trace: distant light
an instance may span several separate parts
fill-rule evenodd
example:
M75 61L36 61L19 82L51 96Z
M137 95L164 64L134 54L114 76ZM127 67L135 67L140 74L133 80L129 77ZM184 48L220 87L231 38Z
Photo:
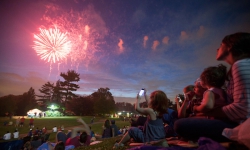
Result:
M119 112L118 115L121 115L121 112Z
M55 109L55 106L53 105L51 105L51 109Z

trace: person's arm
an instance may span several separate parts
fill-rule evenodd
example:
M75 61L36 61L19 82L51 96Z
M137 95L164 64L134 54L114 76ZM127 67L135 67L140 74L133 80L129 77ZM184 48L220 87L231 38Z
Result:
M149 102L146 94L146 89L144 89L144 97L148 106Z
M73 138L77 136L77 132L79 131L83 131L87 133L87 135L91 135L91 132L89 126L80 118L79 118L76 120L84 125L81 127L77 127L73 128L72 132L71 133L71 138Z
M178 118L185 118L186 116L186 110L189 103L189 100L186 98L183 102L182 106L178 109L180 110L177 109L178 113Z
M179 98L177 96L175 97L176 107L177 111L179 111L180 107Z
M154 111L152 110L154 109L148 108L141 108L140 105L140 97L138 93L135 105L135 108L137 112L143 115L149 115L151 120L155 120L156 119L156 115Z
M184 97L185 98L182 105L179 109L179 111L177 108L178 114L178 118L184 118L188 115L186 113L188 105L189 105L189 103L193 98L195 94L195 93L191 91L191 92L186 93Z
M135 110L139 113L144 115L148 115L149 113L149 109L147 108L141 108L140 105L140 99L141 99L138 93L136 100L135 106Z
M202 100L201 105L197 105L199 106L195 105L193 108L194 112L200 112L205 113L212 110L214 107L214 100L215 102L214 98L214 95L212 91L206 91L204 94L204 96Z

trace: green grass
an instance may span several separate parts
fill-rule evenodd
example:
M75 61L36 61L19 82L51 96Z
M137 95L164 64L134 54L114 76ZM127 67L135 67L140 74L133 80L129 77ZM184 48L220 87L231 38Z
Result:
M41 129L45 126L47 130L51 130L55 126L59 127L64 124L65 131L63 132L67 133L69 129L72 129L72 127L82 125L75 120L80 116L71 116L69 117L53 117L39 118L35 118L34 125L34 129L38 128ZM92 117L93 116L85 116L83 117L82 117L85 122L91 126L91 130L95 132L97 134L101 134L103 129L102 127L106 119L112 120L116 120L116 124L119 128L123 128L123 126L128 125L129 125L129 122L125 121L127 122L122 121L118 118L110 118L96 117L94 121L94 124L89 124ZM112 149L113 146L117 139L118 141L122 138L120 137L113 137L115 138L102 139L103 142L98 144L86 147L81 147L76 149L78 149L107 149ZM13 125L11 126L3 126L4 122L5 121L9 121L9 118L5 117L0 117L0 125L1 123L0 130L0 136L2 136L8 131L12 133L16 129L15 125L17 116L16 118L16 116L12 118ZM25 134L26 135L29 131L29 118L25 118L24 127L18 127L18 130L20 134L21 135ZM51 133L49 139L50 142L55 142L56 133L49 132ZM125 149L126 147L122 148L120 149Z

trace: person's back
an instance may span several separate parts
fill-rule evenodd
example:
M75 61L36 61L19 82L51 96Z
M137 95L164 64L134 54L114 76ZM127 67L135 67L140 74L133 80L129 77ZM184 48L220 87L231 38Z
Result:
M7 132L3 137L4 140L10 140L11 138L11 132L10 134L8 130Z
M61 141L65 143L67 139L67 137L65 133L61 131L58 131L56 136L57 140L56 142L57 142Z
M111 128L112 132L111 130L112 134L111 133L112 137L114 136L118 136L118 128L115 123L115 120L111 120Z
M109 120L105 120L105 122L103 126L104 130L103 128L102 138L110 138L112 135L112 131L110 125L110 121Z
M167 137L171 137L176 136L176 134L174 130L174 123L178 118L178 114L175 110L168 108L168 113L163 114L163 118L162 119L165 124L168 124L164 126L165 131L166 135L166 139Z
M13 135L14 139L20 138L19 137L19 133L16 129L13 133Z

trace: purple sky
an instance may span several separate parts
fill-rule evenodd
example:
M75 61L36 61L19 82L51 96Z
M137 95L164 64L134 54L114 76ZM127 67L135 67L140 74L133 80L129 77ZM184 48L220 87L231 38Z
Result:
M219 46L222 39L225 35L241 31L250 32L250 0L244 0L240 1L234 0L223 1L217 0L192 0L186 1L178 0L174 1L162 0L73 0L0 0L0 7L0 96L11 94L18 95L28 91L31 86L35 89L36 94L39 94L38 89L48 81L55 83L60 77L60 72L65 72L69 69L73 69L80 74L80 88L76 93L81 95L94 93L99 88L109 87L116 101L134 102L134 98L141 88L147 88L148 94L156 90L163 90L172 101L176 95L182 93L182 89L186 86L193 83L199 76L204 68L222 63L215 60L216 51ZM34 44L34 34L39 34L39 28L50 28L56 25L63 32L67 32L69 36L76 35L82 35L88 42L88 46L82 55L73 55L65 60L58 62L52 64L40 58L32 47ZM89 27L89 35L83 33L85 25ZM72 45L80 45L76 41L72 40ZM76 54L76 50L72 49L71 54Z

